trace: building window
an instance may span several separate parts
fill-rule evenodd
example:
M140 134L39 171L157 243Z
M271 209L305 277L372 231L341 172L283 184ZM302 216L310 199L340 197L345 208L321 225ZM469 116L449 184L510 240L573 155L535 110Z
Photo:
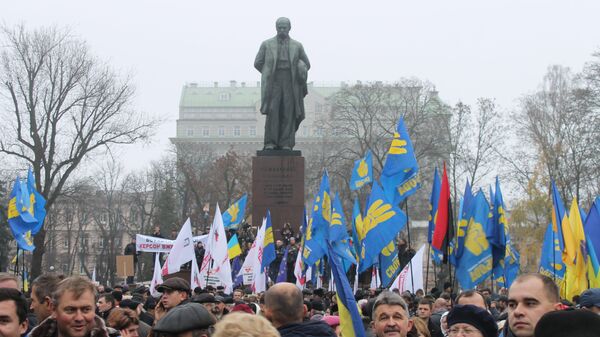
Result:
M202 132L203 137L209 137L210 135L210 131L209 127L203 127Z
M233 135L237 137L239 137L241 135L241 131L240 126L234 126L233 129Z
M194 132L192 128L188 128L186 132L188 137L193 137L194 133Z
M221 137L225 136L225 127L223 126L219 126L218 133L219 137Z
M256 136L256 127L254 126L250 126L248 132L249 136L252 137Z
M220 93L219 98L220 101L229 101L231 97L230 93L228 93L222 92L224 93Z

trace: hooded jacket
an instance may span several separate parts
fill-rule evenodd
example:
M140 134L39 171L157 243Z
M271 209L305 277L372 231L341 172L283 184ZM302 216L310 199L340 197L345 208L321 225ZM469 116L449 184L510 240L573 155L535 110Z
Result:
M301 323L297 323L281 326L278 330L281 336L282 337L336 337L335 331L328 325L323 321L308 320Z
M55 318L49 317L32 329L28 337L58 337L57 325ZM95 322L95 326L87 337L108 337L109 335L107 328L103 320L99 316L95 316L94 320Z

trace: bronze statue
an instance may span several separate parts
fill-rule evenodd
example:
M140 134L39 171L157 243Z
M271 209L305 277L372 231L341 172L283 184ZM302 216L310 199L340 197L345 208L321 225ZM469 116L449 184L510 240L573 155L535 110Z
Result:
M310 64L306 54L301 43L290 38L289 33L291 26L290 19L282 17L276 20L277 36L267 40L262 43L255 60L254 66L261 74L261 113L266 115L264 139L264 150L292 150L295 144L295 133L305 116L303 99L307 94L307 74Z

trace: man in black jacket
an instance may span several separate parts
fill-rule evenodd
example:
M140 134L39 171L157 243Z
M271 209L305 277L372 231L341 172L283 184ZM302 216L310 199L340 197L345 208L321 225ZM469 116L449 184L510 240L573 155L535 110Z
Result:
M309 337L313 336L332 337L336 336L335 331L323 321L315 321L313 320L303 321L306 312L304 306L302 292L297 288L295 284L285 282L281 282L269 288L265 294L265 307L264 305L265 316L279 332L282 337Z

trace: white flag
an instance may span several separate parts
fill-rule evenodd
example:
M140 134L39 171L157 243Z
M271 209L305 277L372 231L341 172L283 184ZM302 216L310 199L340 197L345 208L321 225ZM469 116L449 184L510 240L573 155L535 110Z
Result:
M92 275L92 282L95 284L97 284L96 277L96 267L94 267Z
M303 290L306 282L306 278L304 274L303 276L302 270L303 268L302 259L302 251L299 251L297 255L296 260L294 266L294 274L296 278L296 285L299 289Z
M163 283L160 261L160 254L156 253L158 254L155 254L155 262L154 266L153 277L150 286L150 292L153 297L157 297L161 295L161 293L156 290L155 289L156 286Z
M378 268L374 266L372 270L372 276L370 285L370 289L377 289L380 285L381 287L381 282Z
M225 287L225 292L230 293L233 289L233 284L231 276L231 267L228 254L227 241L221 213L217 203L214 219L208 237L208 244L206 248L205 255L200 271L200 283L203 284L207 283L206 280L213 283L219 283Z
M238 275L242 275L244 278L244 285L254 285L254 277L256 276L255 269L260 270L260 265L262 261L262 253L265 230L266 219L263 219L263 223L262 225L256 234L256 238L254 240L246 258Z
M189 217L182 227L176 239L173 244L163 268L163 274L171 274L179 271L182 264L184 264L192 260L195 256L192 235L190 218Z
M401 292L408 290L414 294L418 289L423 289L424 284L423 279L423 258L425 247L425 245L423 245L412 258L409 264L407 264L394 281L390 287L390 289L397 288Z
M199 272L198 263L195 256L194 256L192 260L191 272L190 277L190 281L191 289L193 290L197 287L201 287L205 286L206 280L207 279L204 279L204 283L201 282L202 278Z

